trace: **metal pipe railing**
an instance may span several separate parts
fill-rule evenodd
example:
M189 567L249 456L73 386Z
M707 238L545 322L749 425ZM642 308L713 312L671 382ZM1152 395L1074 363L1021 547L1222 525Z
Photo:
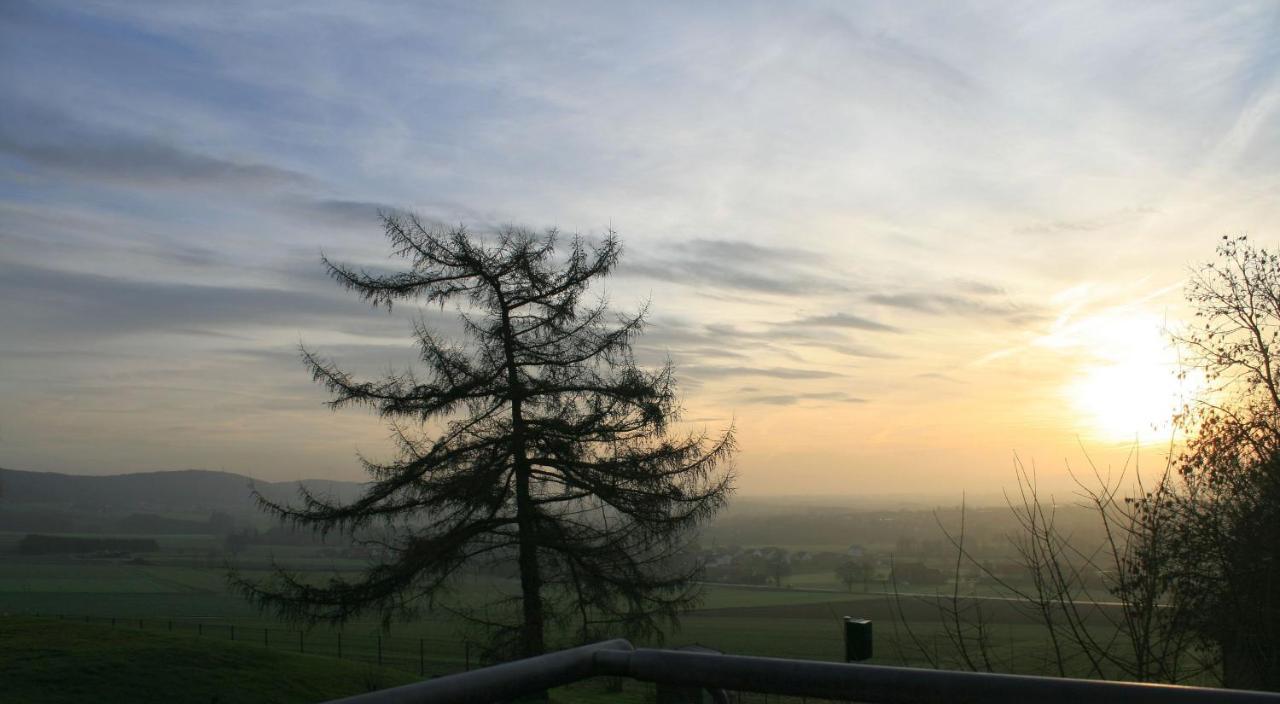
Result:
M901 704L1034 702L1038 704L1061 704L1087 702L1094 704L1170 704L1196 702L1215 702L1225 704L1280 703L1280 694L1182 686L866 665L644 649L619 652L600 652L595 656L601 674L630 677L637 680L693 687L855 701L882 704Z
M603 652L626 652L634 648L626 639L615 639L438 678L422 682L377 691L333 701L329 704L473 704L506 700L582 680L599 674L594 655Z
M1274 693L1164 685L822 662L654 649L634 649L627 640L612 640L339 700L332 704L453 704L501 701L571 683L594 676L615 676L676 686L894 704L1034 702L1040 704L1087 702L1094 704L1183 704L1193 702L1232 704L1280 704L1280 694Z

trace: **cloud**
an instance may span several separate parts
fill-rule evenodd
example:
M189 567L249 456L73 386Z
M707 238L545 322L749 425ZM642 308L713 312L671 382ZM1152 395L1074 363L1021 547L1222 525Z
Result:
M677 247L682 251L701 259L716 259L744 264L764 264L772 266L787 262L798 263L819 263L823 261L822 253L791 247L764 246L738 240L702 238L697 238L680 243Z
M949 375L937 372L929 372L925 373L916 374L914 378L939 381L959 384L966 383Z
M964 293L952 293L933 291L906 291L894 293L873 293L864 297L867 302L882 306L934 316L953 316L1002 318L1013 324L1022 324L1044 319L1046 314L1040 309L995 296L1003 292L997 288L971 282L961 282L953 286Z
M784 406L794 405L802 401L832 401L842 403L859 404L869 402L864 398L851 396L843 392L815 392L807 393L767 395L748 397L742 400L747 404L754 404Z
M209 187L247 189L308 186L314 181L297 171L255 161L230 159L190 150L174 143L150 137L103 128L90 128L60 114L41 109L22 108L0 128L0 152L42 169L80 179L163 188Z
M824 258L818 253L798 248L761 246L743 241L715 239L694 239L666 245L660 253L642 253L619 269L619 275L641 276L672 283L773 295L796 295L846 291L846 284L818 270Z
M379 224L380 214L392 214L398 212L400 209L381 202L337 199L315 199L300 202L295 206L296 210L324 222L336 225L373 227Z
M1015 229L1015 234L1045 235L1095 232L1135 221L1159 213L1159 209L1149 206L1120 209L1090 217L1066 218L1029 224Z
M692 365L681 369L681 374L687 374L692 377L704 379L745 376L752 376L791 380L809 380L838 378L844 375L829 371L786 367L709 366L699 365Z
M878 359L901 359L902 355L859 344L846 344L839 342L829 342L816 340L796 341L796 345L825 349L846 356L859 358Z
M860 316L843 312L831 314L805 317L779 324L784 327L820 327L853 329L876 332L902 332L899 328Z
M232 161L190 152L173 145L151 140L132 138L119 138L101 141L78 140L59 143L26 144L0 137L0 150L35 165L85 179L163 187L211 186L252 188L303 185L309 182L308 178L294 171L257 163Z
M159 236L152 232L154 225L146 220L91 206L73 206L20 205L10 202L0 202L0 246L8 259L35 262L54 260L67 261L69 252L74 252L74 257L101 266L108 260L143 258L148 261L146 265L178 266L197 269L210 268L231 263L226 254L217 248L179 239L186 235L191 240L200 240L188 230L178 234L169 233Z
M798 348L819 348L850 357L885 359L898 358L899 355L846 339L841 331L793 324L767 324L758 330L746 330L730 324L693 324L677 319L663 318L653 322L636 343L637 349L662 354L672 354L678 361L693 362L714 358L748 359L755 353L766 352L799 361L804 360L798 352Z
M384 322L376 327L383 335L407 334L403 320L390 324L389 317L350 297L274 288L201 285L151 281L35 267L0 260L0 319L8 328L60 338L86 336L119 336L143 332L207 332L259 324L295 328L316 324L347 328L350 320L369 327L375 320Z
M782 277L757 273L722 263L691 260L665 260L653 262L633 262L619 269L619 275L636 275L676 284L716 287L765 294L801 294L814 290L812 283L800 277Z

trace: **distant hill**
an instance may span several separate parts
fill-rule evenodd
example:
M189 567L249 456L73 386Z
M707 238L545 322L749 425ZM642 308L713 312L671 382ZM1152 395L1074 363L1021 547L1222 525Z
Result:
M363 485L356 482L313 480L286 482L268 482L233 473L201 470L164 471L103 476L90 476L0 469L0 506L36 505L118 513L135 511L201 513L220 511L236 514L257 512L251 492L254 488L273 501L288 502L296 498L300 486L306 486L311 492L349 501L358 495Z

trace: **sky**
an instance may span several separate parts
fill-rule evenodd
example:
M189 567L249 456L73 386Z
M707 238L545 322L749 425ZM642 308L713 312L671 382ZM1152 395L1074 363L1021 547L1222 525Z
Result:
M742 495L991 496L1013 485L1015 455L1052 491L1069 490L1071 468L1120 466L1135 447L1143 467L1162 467L1170 444L1169 411L1195 389L1176 387L1177 354L1167 337L1188 319L1181 285L1224 235L1246 234L1264 246L1280 241L1280 3L336 3L8 2L0 7L0 467L91 474L190 468L221 469L267 479L362 479L355 453L390 454L387 428L362 411L330 412L297 357L300 342L370 377L412 362L412 317L450 330L450 309L374 311L327 280L319 257L389 267L378 210L411 210L430 220L483 230L509 224L595 236L615 229L626 251L607 293L620 309L650 305L650 326L637 348L644 363L675 362L689 427L738 430L737 486Z

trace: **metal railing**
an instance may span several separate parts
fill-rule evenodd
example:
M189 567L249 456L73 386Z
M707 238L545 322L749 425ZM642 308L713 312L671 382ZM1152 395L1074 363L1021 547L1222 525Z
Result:
M741 656L633 647L627 640L612 640L338 700L331 704L465 704L508 700L597 676L624 677L659 685L889 704L1031 702L1038 704L1062 704L1084 702L1099 704L1170 704L1192 702L1280 704L1280 694L1261 692L1166 685L952 671Z

